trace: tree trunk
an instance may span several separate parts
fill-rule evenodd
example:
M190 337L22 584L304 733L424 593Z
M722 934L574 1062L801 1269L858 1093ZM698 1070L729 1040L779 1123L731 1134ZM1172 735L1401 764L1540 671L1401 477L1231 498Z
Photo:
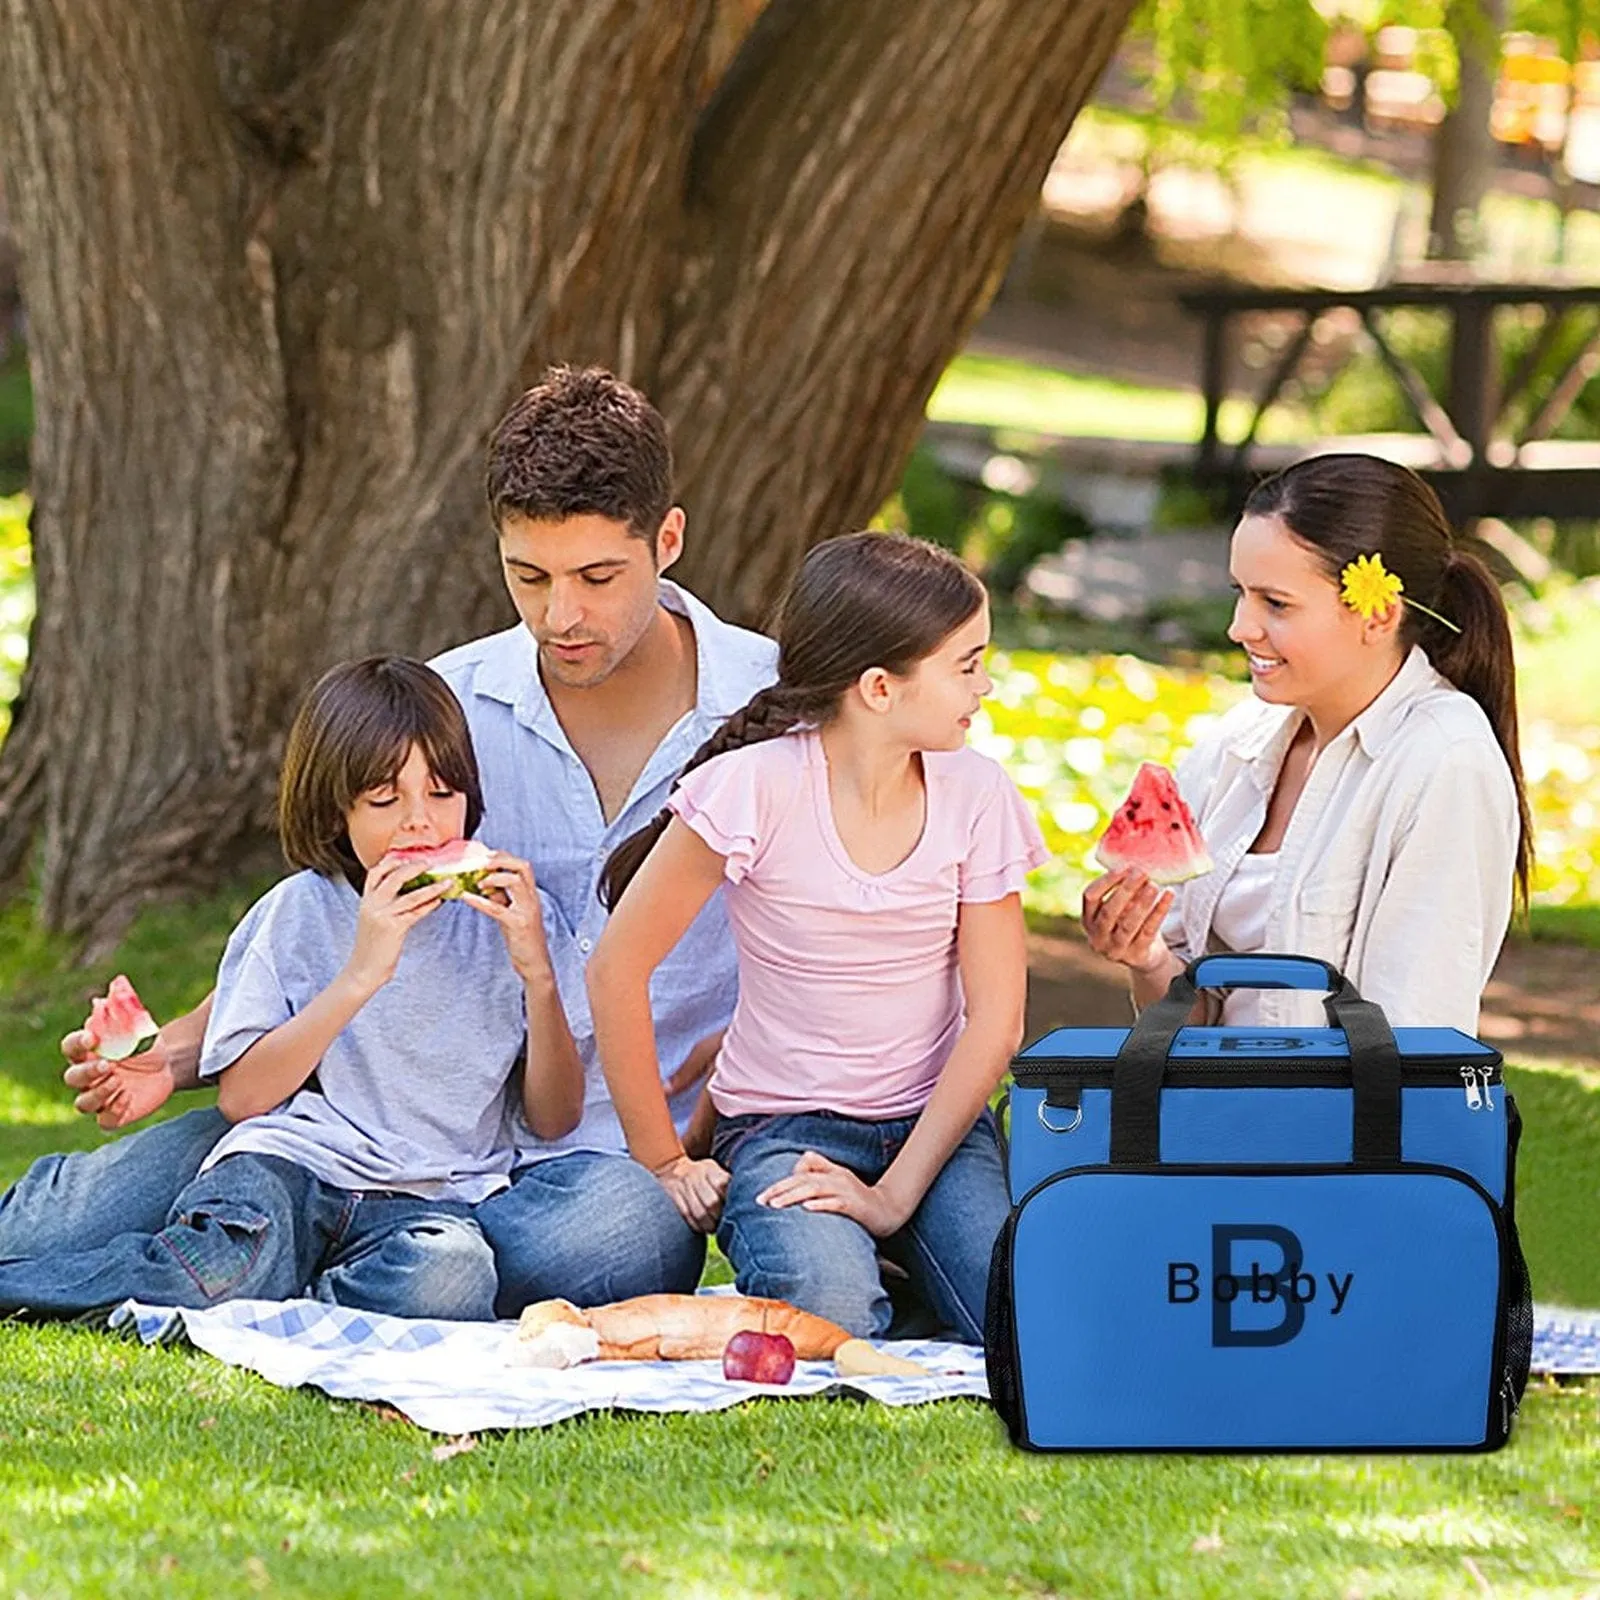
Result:
M685 575L714 606L756 620L810 541L865 521L897 479L931 388L995 285L1054 151L1114 45L1131 0L950 0L910 9L897 0L144 0L0 0L0 139L30 318L37 425L33 456L38 603L26 696L0 760L0 873L15 873L42 834L40 908L47 923L104 944L149 896L210 884L266 833L282 732L304 685L331 661L382 648L424 654L509 620L478 487L483 437L514 391L551 360L603 361L653 394L671 420L692 528Z
M1489 127L1500 49L1500 35L1506 20L1506 0L1456 0L1447 9L1459 63L1458 96L1435 134L1433 186L1429 228L1428 258L1463 262L1473 258L1478 238L1478 214L1496 163L1496 146Z

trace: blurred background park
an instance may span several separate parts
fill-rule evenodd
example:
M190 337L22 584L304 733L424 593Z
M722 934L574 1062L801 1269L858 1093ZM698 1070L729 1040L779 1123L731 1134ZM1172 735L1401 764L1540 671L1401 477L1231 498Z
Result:
M754 625L806 543L867 519L956 548L995 597L994 695L973 733L1034 800L1055 857L1031 884L1032 1023L1123 1021L1125 990L1074 932L1094 842L1142 760L1172 763L1249 684L1228 640L1227 536L1248 482L1312 449L1369 448L1424 470L1503 581L1516 627L1524 763L1538 836L1533 908L1513 930L1484 1011L1530 1125L1519 1214L1541 1299L1600 1306L1600 630L1600 5L1593 0L1162 0L960 6L960 25L880 20L896 8L717 0L711 53L690 73L681 216L669 158L644 159L671 111L585 143L560 90L538 106L575 153L543 221L572 235L521 257L487 224L472 251L540 281L504 315L460 275L459 236L433 224L426 184L486 185L509 170L493 86L473 85L456 122L485 117L484 150L467 161L406 144L412 119L372 91L369 121L310 118L295 97L364 89L353 48L298 78L284 63L327 46L313 7L284 6L269 67L250 66L258 36L208 8L224 106L245 131L237 279L277 319L259 367L237 314L213 310L206 262L220 227L189 200L184 152L161 147L151 176L96 190L96 159L150 131L108 91L84 115L83 162L48 172L25 138L0 145L0 735L18 713L0 779L0 1023L0 1184L42 1151L95 1140L59 1086L56 1042L112 971L130 971L158 1018L201 999L227 932L273 870L262 806L292 698L326 662L373 647L429 652L509 621L476 496L476 451L501 404L549 360L601 360L641 383L673 422L691 528L685 580L727 614ZM1537 1411L1503 1539L1371 1531L1359 1560L1331 1533L1298 1577L1307 1593L1479 1593L1467 1576L1544 1594L1600 1558L1572 1502L1599 1491L1593 1393ZM1289 1583L1273 1530L1306 1510L1288 1500L1238 1535L1246 1553L1187 1590L1149 1527L1107 1523L1089 1557L1131 1592L1237 1592ZM985 1522L904 1592L994 1593L1002 1563L1032 1593L1064 1580L1040 1546L1079 1478L1058 1477L1062 1506ZM1423 1484L1398 1472L1342 1480L1356 1522L1418 1493L1418 1515L1474 1520L1485 1480L1453 1465ZM858 151L820 139L851 72L880 99L881 142ZM0 70L14 129L47 117L60 82L19 49ZM926 1423L966 1490L955 1523L997 1483L969 1433ZM1250 1499L1228 1467L1204 1465L1158 1515L1187 1530L1183 1507ZM672 1571L690 1534L648 1514L631 1540ZM844 1483L866 1485L874 1460L794 1422L797 1449L845 1451ZM325 221L379 214L401 190L399 233L320 235ZM104 82L162 81L153 29ZM633 262L658 234L677 255L631 303ZM867 1567L856 1509L825 1500L820 1514ZM816 1551L783 1557L820 1592L845 1592ZM170 366L121 341L141 323L173 345ZM38 1371L55 1384L73 1357L41 1343ZM416 104L450 81L449 36ZM68 1428L81 1401L63 1388L49 1402ZM725 1438L710 1421L691 1447L715 1455ZM1210 1552L1199 1522L1172 1548ZM331 6L360 29L379 7ZM649 98L628 78L617 117ZM840 208L879 189L877 214ZM81 278L55 269L82 243ZM653 61L679 47L662 23Z
M1032 891L1038 912L1072 916L1094 841L1140 760L1172 761L1204 722L1244 692L1240 658L1227 644L1226 540L1240 483L1311 448L1372 448L1439 473L1463 531L1488 547L1518 622L1525 760L1539 833L1533 935L1600 939L1600 327L1600 11L1577 0L1493 0L1480 8L1349 0L1251 6L1159 0L1142 10L1049 168L993 300L933 390L915 449L876 521L955 547L985 575L997 603L998 687L981 742L1004 759L1039 806L1058 858ZM0 493L0 728L22 678L34 605L29 550L30 334L14 246L0 209ZM1220 331L1213 460L1205 462L1207 319L1186 297L1258 291L1307 304L1235 312ZM1460 298L1491 295L1474 396L1452 364ZM1393 303L1330 305L1308 326L1313 298L1377 291ZM1563 515L1493 515L1495 504L1541 504L1541 479L1562 480L1542 500Z

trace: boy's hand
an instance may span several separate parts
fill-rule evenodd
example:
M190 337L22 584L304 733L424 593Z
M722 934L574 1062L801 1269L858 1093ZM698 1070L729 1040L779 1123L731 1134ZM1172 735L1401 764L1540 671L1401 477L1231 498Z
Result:
M462 893L461 900L499 923L513 967L525 983L550 976L550 962L535 878L530 863L497 851L491 868L480 881L480 893Z
M93 1037L81 1028L65 1035L59 1045L69 1064L62 1073L66 1085L76 1092L74 1106L81 1113L95 1116L98 1126L107 1131L125 1127L152 1114L173 1094L175 1085L166 1049L160 1035L147 1051L119 1063L106 1062L95 1054Z
M780 1209L798 1204L811 1211L834 1213L850 1217L875 1237L883 1238L897 1231L907 1221L907 1215L882 1186L865 1184L856 1174L816 1152L806 1151L799 1157L790 1176L775 1183L756 1196L757 1203Z
M408 893L400 893L400 886L412 872L414 863L388 853L368 872L359 910L354 948L344 967L344 975L367 998L389 981L395 971L407 932L437 907L448 885L444 881L428 884Z
M652 1170L690 1227L698 1232L711 1233L716 1229L730 1177L729 1171L711 1159L695 1159L684 1153Z

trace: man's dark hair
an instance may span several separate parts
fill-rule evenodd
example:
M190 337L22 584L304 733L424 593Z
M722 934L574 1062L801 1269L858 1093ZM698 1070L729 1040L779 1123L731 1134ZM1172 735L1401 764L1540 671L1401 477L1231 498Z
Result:
M551 367L540 384L522 394L497 425L489 441L485 486L490 513L498 530L508 513L551 522L579 515L597 515L625 523L635 536L653 540L673 502L671 450L665 420L643 394L601 367Z

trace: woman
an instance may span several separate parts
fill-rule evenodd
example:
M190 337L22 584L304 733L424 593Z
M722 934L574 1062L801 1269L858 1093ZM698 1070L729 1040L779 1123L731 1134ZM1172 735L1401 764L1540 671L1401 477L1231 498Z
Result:
M1230 569L1238 599L1228 635L1246 651L1255 697L1231 711L1179 767L1179 785L1207 840L1215 870L1166 892L1134 870L1108 872L1084 891L1084 927L1092 947L1129 970L1136 1007L1158 997L1185 961L1212 951L1269 951L1317 956L1338 967L1398 1025L1438 1025L1475 1031L1480 1000L1508 924L1514 888L1525 904L1533 853L1519 753L1510 622L1498 587L1480 560L1455 546L1437 496L1414 472L1371 456L1341 453L1305 460L1256 487L1233 536ZM1233 991L1208 1003L1206 1019L1234 1025L1308 1025L1322 1021L1320 996L1296 991Z

